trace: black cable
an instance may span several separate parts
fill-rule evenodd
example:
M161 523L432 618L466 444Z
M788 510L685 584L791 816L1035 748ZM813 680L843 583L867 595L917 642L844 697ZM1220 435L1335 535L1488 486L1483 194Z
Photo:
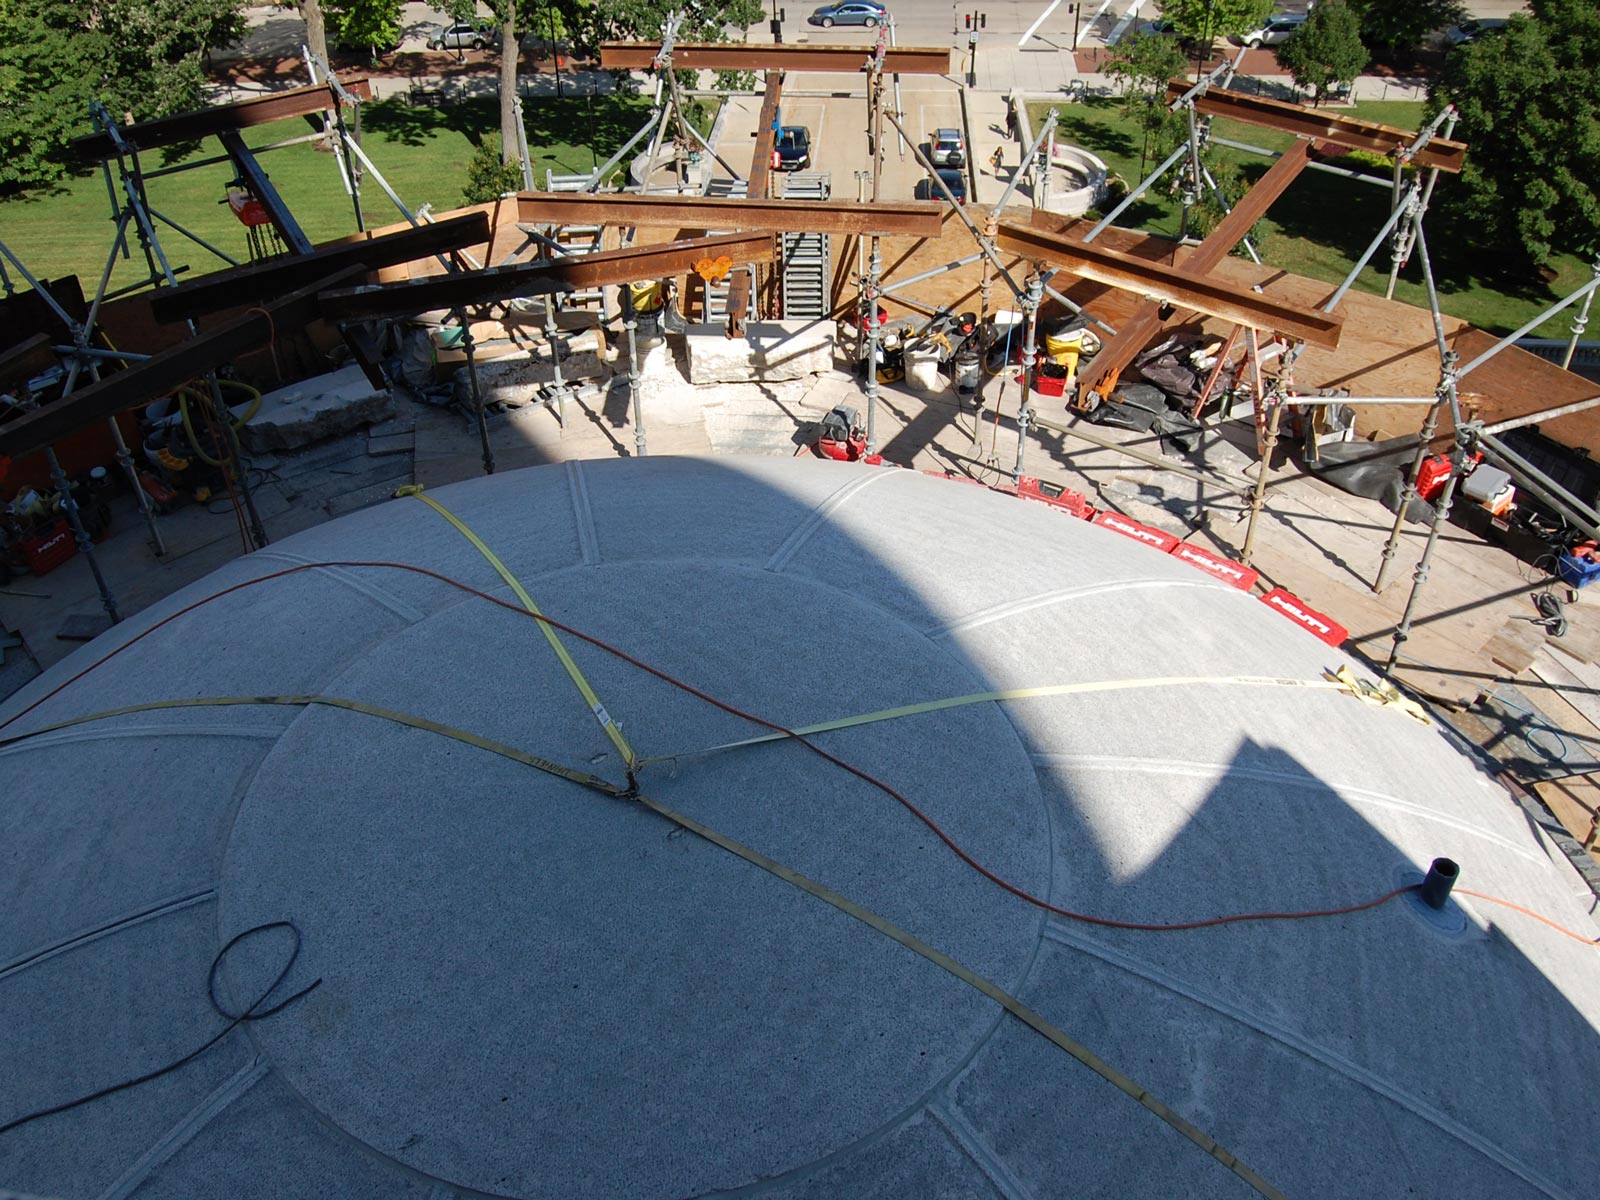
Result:
M1533 623L1543 626L1552 637L1563 637L1568 627L1564 612L1564 605L1559 596L1548 590L1537 594L1534 598L1536 606L1542 616Z
M26 1114L0 1126L0 1136L40 1118L58 1114L169 1074L194 1060L242 1024L272 1016L317 988L323 982L320 977L272 1007L258 1011L259 1007L286 978L296 962L301 946L301 936L298 929L291 921L281 920L255 926L234 936L214 957L208 976L208 995L213 1008L230 1023L202 1045L177 1060L137 1077L125 1080L83 1096ZM278 928L288 928L295 940L287 961L272 982L248 1008L237 1014L229 1011L219 1000L216 993L217 972L228 953L241 941L256 934Z

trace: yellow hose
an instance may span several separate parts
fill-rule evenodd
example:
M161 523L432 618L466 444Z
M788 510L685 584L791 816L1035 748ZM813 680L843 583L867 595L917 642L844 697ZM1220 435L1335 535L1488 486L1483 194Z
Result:
M193 397L197 403L203 403L205 398L191 387L183 387L176 392L183 426L191 446L200 460L211 466L219 467L223 465L223 460L211 457L204 449L195 431L189 408L189 397ZM236 380L218 379L218 385L249 393L252 398L245 414L234 419L232 428L235 433L252 419L259 410L263 397L258 389Z

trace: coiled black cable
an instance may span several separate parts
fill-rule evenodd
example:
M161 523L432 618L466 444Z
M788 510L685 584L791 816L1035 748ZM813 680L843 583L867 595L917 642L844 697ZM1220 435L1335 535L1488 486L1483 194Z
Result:
M197 1058L242 1024L272 1016L316 989L322 982L321 977L269 1008L260 1008L287 977L295 964L301 947L301 934L292 921L281 920L261 924L242 931L227 942L213 959L208 976L208 995L213 1008L229 1023L199 1047L180 1058L145 1074L125 1080L80 1097L37 1110L0 1125L0 1136L35 1120L61 1113L162 1077L180 1068ZM287 961L273 980L253 1003L240 1013L230 1012L217 997L216 984L219 968L232 949L247 938L278 928L288 929L293 936L293 945Z

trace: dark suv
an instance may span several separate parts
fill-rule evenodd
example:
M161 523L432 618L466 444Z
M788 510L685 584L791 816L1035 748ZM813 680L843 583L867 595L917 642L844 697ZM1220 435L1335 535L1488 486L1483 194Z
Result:
M782 170L801 170L811 165L809 128L799 126L782 126L779 130L774 144L777 158L776 166Z

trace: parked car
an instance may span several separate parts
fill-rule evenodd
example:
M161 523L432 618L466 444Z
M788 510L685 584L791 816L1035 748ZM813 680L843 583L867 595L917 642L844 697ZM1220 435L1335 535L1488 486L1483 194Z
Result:
M1166 20L1154 20L1140 23L1135 29L1136 35L1147 36L1176 36L1176 29L1172 21Z
M872 28L888 21L888 14L885 6L872 0L848 0L848 2L822 6L814 11L807 19L808 24L828 28L838 25L859 25Z
M1451 47L1472 42L1485 35L1503 32L1509 23L1508 19L1470 19L1447 29L1444 36L1446 44Z
M463 22L444 28L440 27L426 43L428 49L437 50L447 49L458 50L469 48L479 50L499 44L500 34L497 28Z
M1238 43L1251 48L1281 44L1298 32L1308 19L1305 14L1276 14L1268 19L1262 26L1243 34L1236 36L1234 40Z
M961 171L947 168L937 168L936 173L940 181L944 183L958 203L964 204L967 200L967 187L965 175ZM925 178L917 183L914 195L917 200L936 200L944 198L943 194L931 179Z
M952 128L941 128L934 131L930 144L930 158L935 166L960 167L965 163L965 147L960 131Z
M778 170L799 170L811 165L810 146L810 133L808 127L794 126L781 126L774 143Z

